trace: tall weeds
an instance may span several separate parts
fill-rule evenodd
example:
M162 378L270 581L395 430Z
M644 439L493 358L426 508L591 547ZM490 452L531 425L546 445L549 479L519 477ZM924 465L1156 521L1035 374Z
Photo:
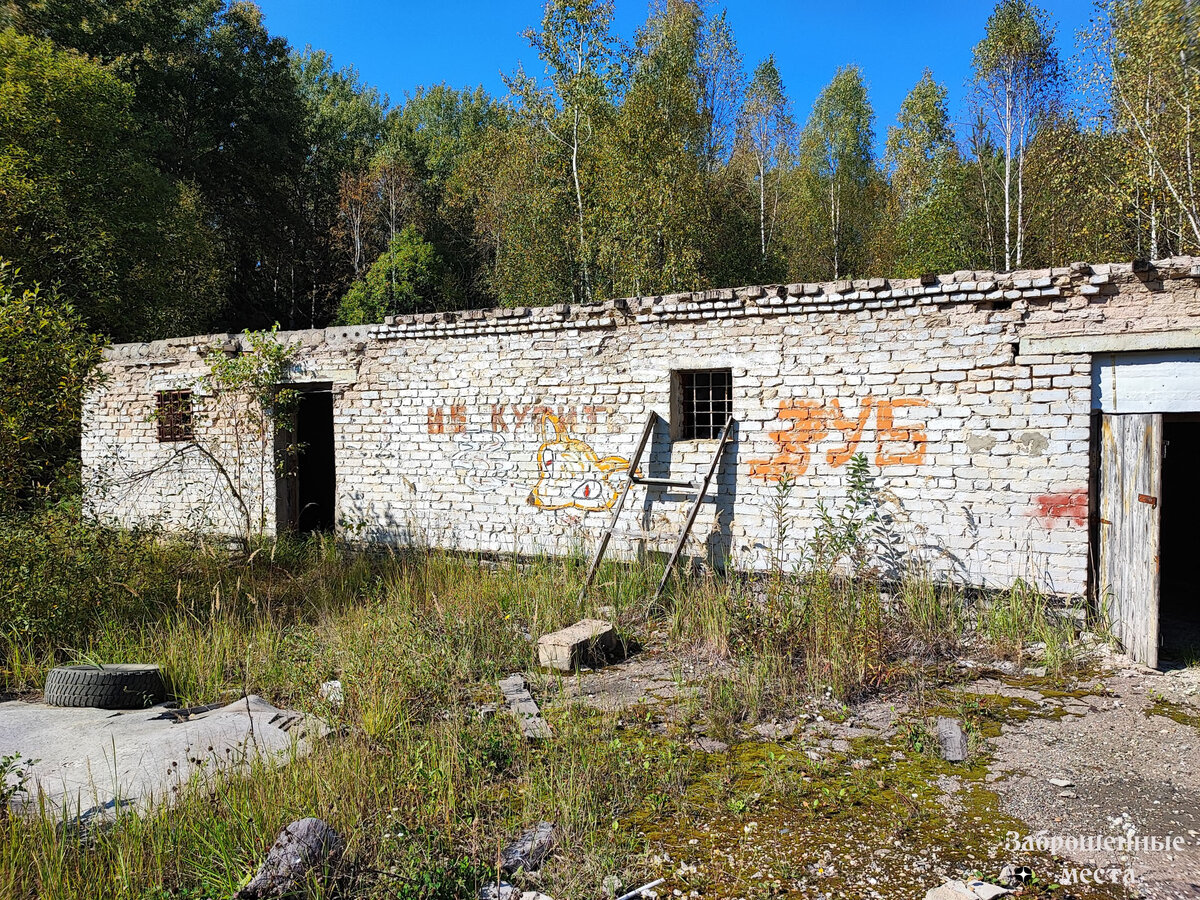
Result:
M0 527L0 690L14 695L38 690L49 666L81 656L104 662L159 662L183 706L229 700L245 691L329 717L342 737L319 745L304 761L278 769L259 766L246 777L194 779L173 808L141 817L126 814L82 844L78 831L48 817L0 821L0 897L141 898L228 896L287 820L320 815L349 835L354 897L453 897L471 894L493 877L497 844L537 818L553 820L565 830L564 858L538 887L557 897L597 896L602 877L632 864L640 843L624 818L644 803L681 794L694 763L675 741L618 728L618 717L564 704L546 707L556 738L543 748L524 743L507 717L479 718L478 705L498 699L495 679L515 671L536 672L534 637L611 606L626 637L646 639L666 627L670 649L695 653L712 663L695 708L713 737L733 741L745 726L818 698L840 701L911 675L913 655L937 656L958 646L965 617L960 593L913 574L899 584L881 584L862 546L877 534L864 491L849 509L825 511L823 530L807 548L781 546L779 558L807 559L797 572L774 566L762 578L697 576L677 581L665 607L665 623L649 605L658 574L652 566L606 564L589 598L578 597L583 570L578 560L553 558L485 560L436 551L353 553L323 539L263 543L242 554L163 540L157 535L107 532L53 519ZM1069 644L1042 595L1020 584L980 615L980 632L1003 653L1018 653L1031 632L1046 643L1049 666ZM344 682L345 705L335 709L317 698L318 684L335 676Z

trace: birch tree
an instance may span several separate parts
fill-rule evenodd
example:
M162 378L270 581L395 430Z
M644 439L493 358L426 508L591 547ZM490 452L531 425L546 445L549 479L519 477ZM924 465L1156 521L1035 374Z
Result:
M950 121L946 88L934 81L931 71L927 70L902 103L896 125L889 128L885 152L885 165L890 176L896 210L896 255L893 265L897 275L915 276L928 272L952 270L961 266L969 244L965 232L967 221L962 185L964 173Z
M1000 0L986 24L984 38L975 47L973 53L974 86L978 103L1000 136L1004 151L1004 250L1006 271L1022 265L1024 241L1024 171L1025 151L1041 118L1051 110L1055 101L1059 77L1059 61L1054 45L1054 31L1044 11L1025 0Z
M867 235L872 218L873 188L877 175L873 154L873 115L860 69L854 65L839 69L831 82L819 94L801 136L796 170L792 178L798 183L789 200L794 204L792 219L800 230L791 241L793 254L792 275L804 279L842 278L864 270Z
M747 91L741 117L739 141L752 157L755 165L758 200L760 250L762 262L767 260L780 202L782 170L791 157L795 133L795 123L773 55L759 64Z
M638 31L626 61L629 85L604 146L601 255L607 286L616 296L694 289L705 284L704 249L712 214L704 153L707 125L701 71L704 13L699 4L688 0L670 0L654 7L645 26Z
M702 110L705 122L704 158L710 174L728 161L736 140L740 108L746 90L746 80L742 65L742 58L725 11L707 16L703 23L700 34L698 75L702 100Z
M1135 254L1151 258L1200 249L1200 204L1198 200L1196 147L1200 145L1200 7L1194 0L1111 0L1103 6L1103 16L1088 42L1095 54L1094 83L1104 92L1111 127L1125 148L1127 183L1121 186L1134 215Z
M520 71L507 80L510 91L519 100L522 112L549 136L567 158L578 229L579 296L585 302L591 299L592 289L589 261L592 251L588 237L585 179L586 160L602 118L610 111L617 70L614 52L616 39L611 32L613 0L550 0L546 4L540 31L529 30L524 34L545 65L547 82L544 86Z

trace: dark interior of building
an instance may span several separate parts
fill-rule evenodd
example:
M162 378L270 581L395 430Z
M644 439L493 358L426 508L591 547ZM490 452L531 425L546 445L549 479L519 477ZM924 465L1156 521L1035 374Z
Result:
M1168 666L1200 662L1200 488L1200 416L1169 416L1164 416L1160 535L1160 606L1159 610L1160 664Z
M301 392L297 408L295 437L299 447L295 472L297 496L296 527L300 534L332 530L335 522L335 473L332 393L328 390L308 390Z

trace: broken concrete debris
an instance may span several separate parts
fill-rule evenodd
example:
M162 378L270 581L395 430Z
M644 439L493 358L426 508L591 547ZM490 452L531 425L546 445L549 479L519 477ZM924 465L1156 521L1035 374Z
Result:
M973 880L969 883L958 880L952 880L929 890L925 896L925 900L993 900L998 897L1012 893L1008 889L978 880Z
M331 878L345 848L345 842L339 833L319 818L305 818L291 823L281 831L253 879L234 895L234 900L256 900L292 896L310 884L314 878L325 881Z
M584 619L571 626L540 637L538 641L539 666L562 671L572 671L584 664L602 664L607 658L616 653L618 644L615 628L610 622L598 619Z
M944 760L952 762L961 762L966 760L968 753L968 738L957 720L945 717L937 717L937 737L940 750Z
M332 707L341 707L344 702L344 694L342 681L335 679L324 682L318 687L318 698L329 703Z
M976 897L980 900L993 900L998 897L1012 893L1007 889L987 882L977 881L971 881L968 886L973 890Z
M542 821L522 834L501 852L501 872L510 875L520 870L527 872L537 871L557 844L557 830L553 823Z
M478 895L481 900L553 900L549 896L536 891L522 891L507 882L501 882L497 884L490 884L481 888Z
M540 709L529 692L525 677L518 673L501 680L498 684L508 708L509 713L515 717L522 730L524 737L531 740L548 739L552 734L550 727L541 716Z

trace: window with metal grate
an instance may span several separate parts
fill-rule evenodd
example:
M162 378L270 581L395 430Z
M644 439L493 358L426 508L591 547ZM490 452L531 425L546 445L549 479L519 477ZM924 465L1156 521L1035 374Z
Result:
M157 404L156 417L158 442L174 442L194 439L192 400L192 392L188 390L177 390L175 391L158 391L157 396Z
M674 372L672 412L674 438L685 440L714 440L718 438L722 428L733 410L732 397L732 373L730 369L713 369L709 370L684 370Z

